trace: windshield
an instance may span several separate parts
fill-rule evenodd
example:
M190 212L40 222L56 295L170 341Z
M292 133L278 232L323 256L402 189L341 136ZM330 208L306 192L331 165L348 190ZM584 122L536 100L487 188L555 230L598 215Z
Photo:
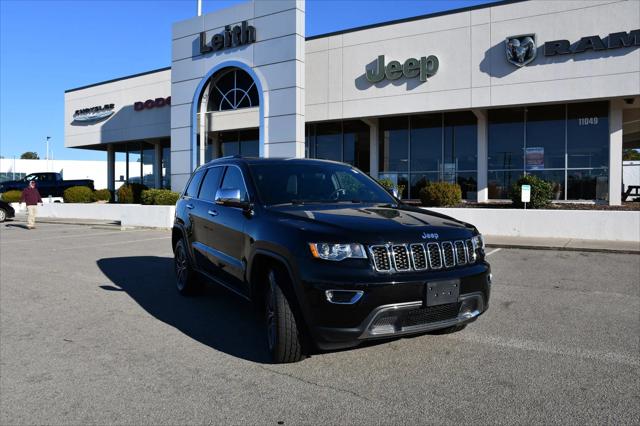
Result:
M250 169L261 200L265 205L343 202L352 202L392 204L396 202L387 192L369 177L360 171L345 165L310 163L305 164L297 163L286 164L280 163L263 163L250 165Z

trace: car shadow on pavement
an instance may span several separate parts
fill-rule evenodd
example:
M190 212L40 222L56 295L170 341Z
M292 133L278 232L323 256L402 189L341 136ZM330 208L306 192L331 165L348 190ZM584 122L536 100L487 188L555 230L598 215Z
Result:
M216 350L254 362L268 363L269 359L264 328L258 314L251 304L219 286L205 285L200 293L195 297L183 297L176 291L172 258L151 256L104 258L97 261L98 266L112 284L99 286L106 291L124 291L145 310L159 320L179 330L188 336Z

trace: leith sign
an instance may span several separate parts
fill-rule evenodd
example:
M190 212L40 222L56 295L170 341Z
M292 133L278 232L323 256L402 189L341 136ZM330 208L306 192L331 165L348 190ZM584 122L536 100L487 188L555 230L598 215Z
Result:
M206 32L201 32L199 39L199 48L201 54L219 51L226 49L250 44L256 42L256 31L255 27L248 25L247 21L243 21L240 25L236 25L232 27L229 25L225 26L224 32L213 35L210 40L207 40Z
M432 55L427 57L422 56L419 60L415 58L409 58L402 64L398 61L390 61L385 67L385 55L380 55L377 59L375 67L370 69L366 69L366 79L371 83L377 83L385 79L392 80L396 80L402 77L409 78L419 77L419 81L426 82L428 77L431 77L437 73L439 66L439 61L437 57Z

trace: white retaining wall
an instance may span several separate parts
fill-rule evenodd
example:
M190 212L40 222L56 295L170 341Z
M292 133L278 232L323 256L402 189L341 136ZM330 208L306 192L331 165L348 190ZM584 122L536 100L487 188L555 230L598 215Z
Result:
M548 210L500 209L469 208L429 208L432 210L475 225L482 234L499 236L547 238L564 238L640 242L640 211L612 211Z
M37 213L37 217L42 218L56 218L119 221L122 228L131 227L140 227L161 228L168 229L172 228L175 212L175 206L162 206L127 204L101 204L97 203L85 204L63 203L55 203L38 206ZM20 211L16 203L12 203L16 209L16 212ZM23 210L25 205L22 204Z

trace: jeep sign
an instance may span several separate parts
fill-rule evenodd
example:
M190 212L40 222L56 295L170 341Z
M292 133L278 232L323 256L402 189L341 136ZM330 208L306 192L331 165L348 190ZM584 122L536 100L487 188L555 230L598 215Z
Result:
M403 64L397 61L390 61L385 67L385 55L380 55L377 59L375 69L366 69L366 79L371 83L377 83L385 79L392 80L396 80L402 77L409 78L419 77L419 81L426 82L428 77L431 77L437 73L439 66L439 61L437 57L432 55L418 59L412 58L405 60Z

